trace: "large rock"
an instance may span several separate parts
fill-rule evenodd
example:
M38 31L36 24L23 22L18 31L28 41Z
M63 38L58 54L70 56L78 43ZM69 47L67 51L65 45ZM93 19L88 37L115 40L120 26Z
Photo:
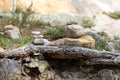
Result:
M66 37L73 38L78 38L86 34L84 30L84 28L79 25L75 25L77 24L73 25L75 24L71 25L67 25L65 29L66 35Z
M55 41L49 43L49 45L53 46L54 45L58 45L56 46L60 45L64 45L77 46L84 47L93 48L95 45L95 41L91 36L85 35L87 36L84 36L80 38L74 38L76 39L71 38L67 38L59 39Z
M7 30L4 32L6 36L12 39L16 39L20 38L20 37L19 33L15 30Z
M7 25L3 28L5 28L5 30L13 30L17 31L17 32L20 36L20 31L18 27L16 26L11 25Z

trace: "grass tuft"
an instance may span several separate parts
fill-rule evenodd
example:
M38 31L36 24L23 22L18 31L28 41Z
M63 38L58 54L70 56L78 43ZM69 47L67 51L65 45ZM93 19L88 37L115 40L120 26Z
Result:
M65 30L64 26L59 25L57 26L53 27L55 28L49 28L46 30L46 34L49 35L51 39L55 40L56 39L63 38L65 35Z
M108 47L107 49L105 41L100 41L98 42L97 42L94 48L94 49L99 50L104 50L108 51Z
M105 14L114 19L120 19L120 11L115 11L117 12L113 12L105 13Z
M104 37L106 40L110 40L110 37L106 32L102 31L98 33L99 35Z
M114 40L120 40L120 37L118 36L114 36Z
M91 28L95 26L94 19L84 17L84 18L81 19L81 23L84 28Z
M26 37L22 37L18 39L10 39L4 36L0 36L0 46L4 48L5 49L11 49L19 47L24 45L31 41L31 38ZM11 48L11 46L12 46L12 47Z

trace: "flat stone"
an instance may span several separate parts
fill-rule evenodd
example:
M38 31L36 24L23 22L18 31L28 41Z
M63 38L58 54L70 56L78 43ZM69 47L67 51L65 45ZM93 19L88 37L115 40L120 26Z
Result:
M3 28L5 28L5 30L11 30L15 27L12 25L7 25Z
M37 38L33 40L33 44L42 45L44 45L44 40L42 39Z
M45 36L41 35L32 35L33 38L43 38Z
M40 31L32 31L32 33L31 31L32 35L40 35L41 34Z

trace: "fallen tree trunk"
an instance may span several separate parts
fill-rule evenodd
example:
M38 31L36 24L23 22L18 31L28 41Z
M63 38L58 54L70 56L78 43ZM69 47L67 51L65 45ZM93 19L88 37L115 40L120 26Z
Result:
M85 48L81 47L73 46L46 46L38 45L28 44L30 45L26 45L26 46L11 50L12 51L4 51L0 52L0 57L2 58L7 57L5 58L18 57L25 57L31 54L33 54L37 52L38 54L38 52L48 56L52 58L63 59L84 59L88 60L87 64L89 65L102 64L117 65L119 65L120 61L120 53L116 53L107 51L100 51L92 49Z

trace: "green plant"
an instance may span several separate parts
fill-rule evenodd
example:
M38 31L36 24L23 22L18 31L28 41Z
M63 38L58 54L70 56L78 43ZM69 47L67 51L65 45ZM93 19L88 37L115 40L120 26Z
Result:
M107 52L108 48L107 49L106 45L105 41L97 41L96 45L95 45L94 49L99 50L106 50Z
M2 46L4 48L9 48L11 43L10 39L9 39L6 37L0 36L0 46Z
M19 23L22 28L26 23L27 25L27 20L29 16L33 13L34 13L31 8L31 6L25 9L17 8L15 12L16 13L12 13L14 14L13 20L18 21L16 22L12 22L15 23ZM20 14L18 15L15 14ZM20 18L21 17L21 21ZM20 15L21 13L21 16Z
M110 17L114 19L120 19L120 12L118 11L114 12L104 13L106 14Z
M44 26L49 25L44 22L45 21L39 20L35 20L31 21L26 22L32 27L38 26L37 27L41 25Z
M94 21L93 19L84 17L84 18L81 19L81 23L84 28L91 28L91 27L95 26Z
M22 37L18 39L11 39L4 36L0 36L0 46L6 49L10 48L8 49L10 49L22 46L31 41L31 38L27 37ZM12 47L11 48L11 46L12 46Z
M31 9L31 7L25 8L27 9L22 9L18 7L17 8L15 12L12 12L12 16L4 16L0 19L0 23L4 24L5 25L11 24L17 26L21 28L22 26L23 28L26 23L27 25L27 20L29 16L33 13L34 13Z
M65 35L65 30L63 26L58 25L58 26L53 27L55 28L48 28L46 33L48 36L49 34L51 39L56 39L63 38Z
M120 40L120 37L118 36L114 36L114 40Z
M120 43L119 45L115 45L115 50L118 52L120 52Z
M15 43L19 45L20 46L22 46L31 41L31 39L32 38L22 37L18 39L12 39L12 43Z
M0 22L2 25L11 24L11 22L12 18L8 16L3 16L0 20Z
M100 34L99 35L103 36L103 38L104 36L106 40L110 40L110 38L108 34L106 32L102 31L98 33Z

